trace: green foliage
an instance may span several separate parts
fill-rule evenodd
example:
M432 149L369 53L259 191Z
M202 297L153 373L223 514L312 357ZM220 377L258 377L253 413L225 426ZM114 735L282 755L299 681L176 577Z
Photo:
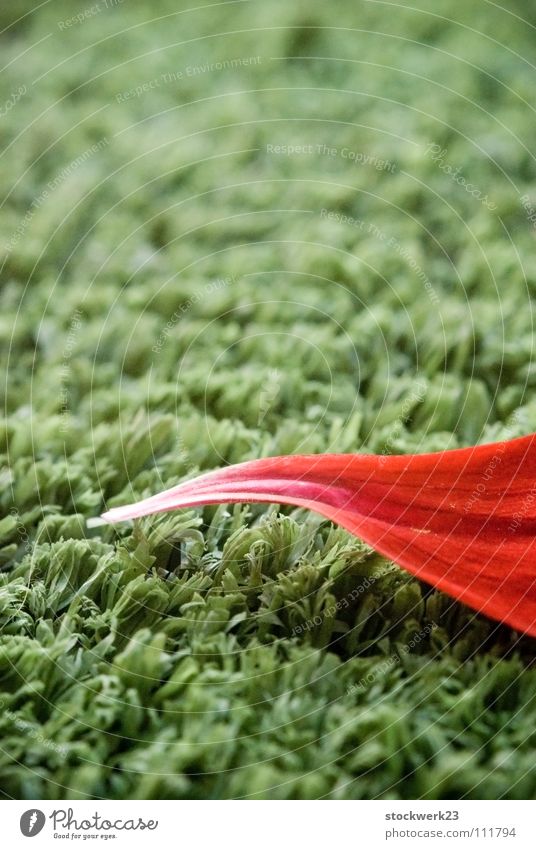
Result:
M87 529L86 519L214 467L270 454L340 451L406 452L435 450L536 431L533 347L534 232L518 197L534 192L533 69L521 57L533 53L533 33L519 18L487 3L481 11L459 0L442 0L432 13L371 3L230 3L189 12L166 0L123 3L61 29L83 7L53 0L30 14L22 1L0 9L0 40L7 70L0 78L0 109L20 86L27 89L2 116L3 256L0 319L5 416L0 423L0 728L2 793L14 798L533 798L536 793L534 643L435 592L314 514L264 505L222 507L162 515L111 528ZM450 179L425 151L433 143L497 206L494 212ZM258 56L259 63L199 71L226 59ZM313 145L313 153L273 154L273 145ZM124 93L157 78L161 84L126 99ZM374 158L376 165L343 156L344 149Z

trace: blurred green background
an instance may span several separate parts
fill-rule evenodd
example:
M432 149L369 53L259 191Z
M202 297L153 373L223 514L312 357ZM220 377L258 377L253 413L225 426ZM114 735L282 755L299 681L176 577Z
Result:
M477 615L414 579L314 514L263 505L172 514L89 532L84 519L210 468L268 454L339 451L408 452L448 448L536 431L532 313L535 291L535 9L523 2L470 4L456 0L414 5L371 1L314 3L245 0L203 5L107 0L86 4L49 0L36 7L16 1L0 9L1 340L6 397L2 429L0 552L0 787L7 798L533 798L536 790L534 642Z

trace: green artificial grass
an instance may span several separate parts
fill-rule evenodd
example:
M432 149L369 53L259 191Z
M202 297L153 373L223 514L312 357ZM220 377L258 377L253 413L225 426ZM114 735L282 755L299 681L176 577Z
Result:
M535 205L534 12L521 1L500 6L444 0L420 9L373 2L233 2L194 9L163 0L90 5L51 1L34 9L21 0L1 6L1 236L3 244L0 328L6 399L1 431L0 614L0 788L5 797L59 799L104 798L535 798L536 642L478 615L414 579L314 513L262 505L181 512L89 531L85 519L208 469L263 455L335 451L410 452L451 448L536 431L532 315L536 286L531 205Z

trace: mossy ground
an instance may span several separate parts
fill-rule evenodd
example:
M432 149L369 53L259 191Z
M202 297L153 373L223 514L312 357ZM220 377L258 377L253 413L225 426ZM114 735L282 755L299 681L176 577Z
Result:
M52 1L33 10L17 1L0 10L2 59L1 237L4 243L0 323L7 388L2 443L0 622L0 787L7 798L527 798L536 794L536 671L531 668L536 644L437 593L311 513L258 505L172 514L88 532L84 519L212 467L269 454L338 451L406 452L441 449L536 431L532 319L535 286L534 232L523 196L535 197L534 32L530 7L442 1L420 11L378 3L235 2L193 10L170 2L99 4L80 21L64 22L92 6Z

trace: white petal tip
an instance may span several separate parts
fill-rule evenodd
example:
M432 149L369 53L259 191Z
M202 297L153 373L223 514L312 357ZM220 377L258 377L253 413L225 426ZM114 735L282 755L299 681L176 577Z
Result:
M109 524L106 520L101 517L94 517L86 520L86 525L88 529L99 527Z

